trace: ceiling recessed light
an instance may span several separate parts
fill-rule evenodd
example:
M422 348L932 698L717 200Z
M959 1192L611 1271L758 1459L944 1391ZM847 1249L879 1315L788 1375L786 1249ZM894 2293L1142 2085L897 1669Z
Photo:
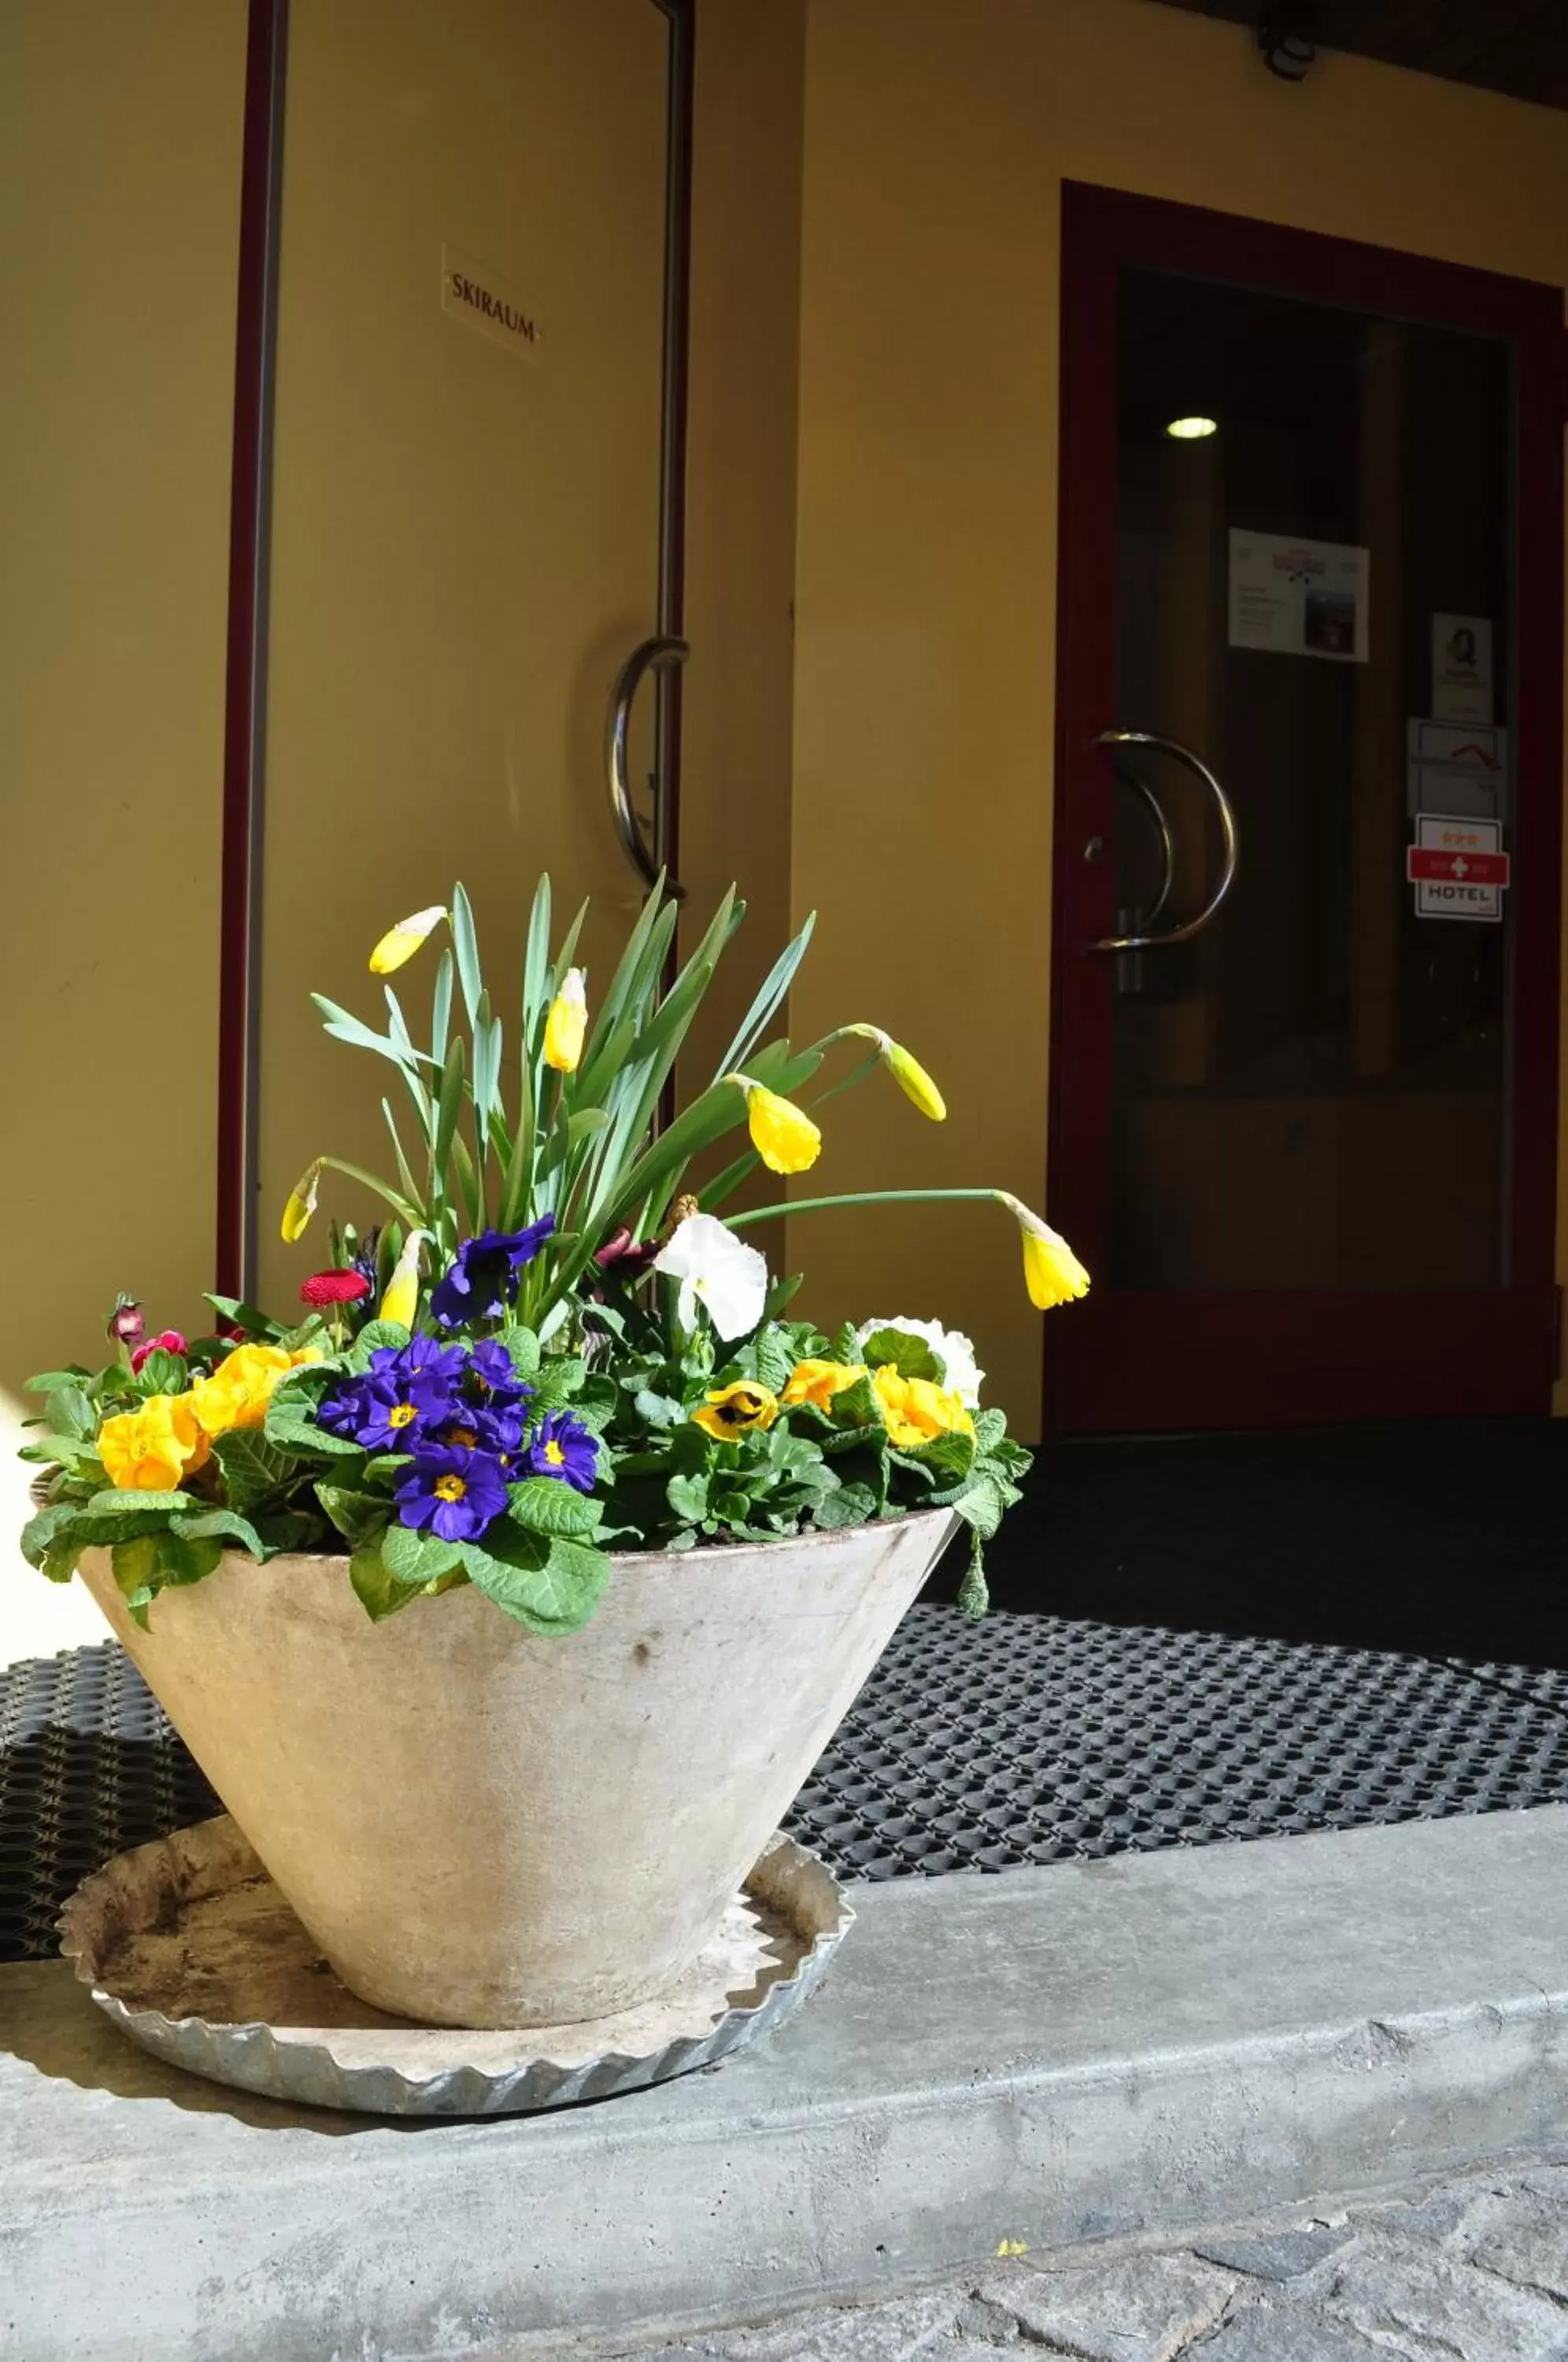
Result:
M1218 422L1209 416L1193 415L1176 418L1168 423L1165 431L1169 437L1179 440L1198 440L1213 436L1218 430Z

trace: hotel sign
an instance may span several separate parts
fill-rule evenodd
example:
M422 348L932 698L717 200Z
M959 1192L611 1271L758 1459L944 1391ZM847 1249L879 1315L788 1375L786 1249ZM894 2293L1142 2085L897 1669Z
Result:
M444 245L441 260L441 304L443 311L515 355L537 366L541 356L542 334L536 314L516 290L507 285L491 270Z

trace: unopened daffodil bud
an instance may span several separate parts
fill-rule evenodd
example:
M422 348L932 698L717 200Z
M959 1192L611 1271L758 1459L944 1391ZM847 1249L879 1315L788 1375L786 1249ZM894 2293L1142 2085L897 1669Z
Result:
M750 1138L764 1164L776 1174L788 1175L806 1170L814 1164L821 1151L822 1138L820 1129L804 1111L761 1085L738 1073L726 1077L745 1092Z
M380 939L370 956L369 966L371 973L382 976L389 975L400 968L411 958L447 914L445 906L436 905L421 911L397 923Z
M312 1163L288 1197L282 1220L281 1231L282 1242L293 1244L302 1236L315 1210L319 1180L324 1160L318 1158Z
M392 1273L379 1308L379 1319L412 1330L418 1306L420 1250L425 1237L423 1231L414 1230L408 1235Z
M945 1101L936 1083L911 1052L884 1034L881 1038L881 1054L883 1064L907 1097L922 1114L933 1121L944 1121L946 1116Z
M1090 1285L1090 1276L1062 1236L1011 1195L1002 1192L1002 1200L1019 1221L1026 1284L1031 1302L1042 1311L1086 1296Z
M587 1004L584 971L574 966L568 971L550 1007L546 1024L543 1054L547 1065L560 1073L574 1073L580 1062L587 1023Z

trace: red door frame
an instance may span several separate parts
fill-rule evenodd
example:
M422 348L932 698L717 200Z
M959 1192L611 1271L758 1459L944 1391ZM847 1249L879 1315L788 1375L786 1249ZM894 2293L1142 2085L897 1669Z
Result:
M1115 711L1115 649L1119 269L1142 265L1507 338L1517 350L1517 581L1518 703L1516 716L1514 1072L1510 1286L1498 1291L1442 1296L1244 1292L1162 1297L1097 1293L1047 1327L1046 1407L1049 1425L1078 1430L1283 1424L1345 1418L1548 1410L1557 1365L1555 1261L1563 666L1562 290L1354 242L1070 182L1063 187L1062 362L1050 1209L1090 1268L1103 1267L1108 1220L1110 963L1087 947L1113 930L1111 864L1086 865L1085 843L1111 835L1111 767L1092 739L1108 726L1161 726Z

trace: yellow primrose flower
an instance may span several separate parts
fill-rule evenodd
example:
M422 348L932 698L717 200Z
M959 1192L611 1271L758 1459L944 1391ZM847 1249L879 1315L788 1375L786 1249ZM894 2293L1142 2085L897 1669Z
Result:
M370 954L369 966L371 973L382 976L392 974L410 959L447 914L445 906L436 905L423 910L397 923L381 938Z
M542 1051L546 1065L560 1073L575 1073L580 1061L587 1022L587 1005L584 971L575 966L569 970L548 1011Z
M184 1475L204 1464L211 1451L208 1437L194 1417L191 1395L151 1396L136 1409L106 1418L99 1431L96 1449L110 1482L117 1489L171 1491L177 1488Z
M315 1210L320 1175L325 1160L318 1158L312 1163L288 1197L282 1220L281 1233L284 1242L293 1244L303 1234Z
M1042 1311L1085 1296L1090 1286L1090 1275L1074 1253L1066 1239L1009 1193L999 1193L1020 1225L1026 1285L1032 1303Z
M885 1364L875 1373L872 1383L880 1402L889 1440L896 1445L907 1448L926 1442L947 1431L973 1435L973 1419L955 1390L943 1388L931 1380L902 1376L894 1364Z
M756 1429L767 1429L778 1416L779 1401L768 1388L756 1382L742 1380L708 1394L705 1403L691 1414L694 1422L720 1440L728 1440Z
M269 1402L281 1378L293 1368L322 1359L319 1348L309 1347L292 1352L280 1347L254 1342L238 1345L210 1375L196 1382L188 1396L196 1419L207 1436L214 1437L237 1428L254 1429L262 1426Z
M779 1399L785 1407L806 1402L822 1410L829 1409L834 1396L868 1374L865 1364L850 1365L825 1360L806 1359L797 1363Z
M410 1233L403 1247L379 1306L378 1318L411 1329L417 1310L419 1293L419 1255L425 1234L421 1230Z
M822 1136L819 1128L804 1111L766 1087L737 1073L723 1078L735 1084L745 1095L749 1135L764 1164L776 1174L787 1175L806 1170L814 1164L821 1151Z

